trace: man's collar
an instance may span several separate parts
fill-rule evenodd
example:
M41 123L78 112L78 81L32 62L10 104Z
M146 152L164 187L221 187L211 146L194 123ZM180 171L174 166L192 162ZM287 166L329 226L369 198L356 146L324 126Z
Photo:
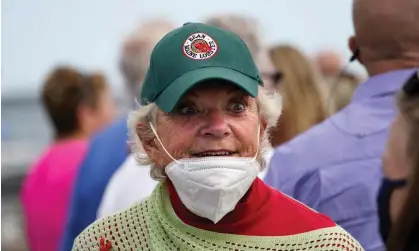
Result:
M381 74L371 77L365 82L358 87L355 92L353 97L352 102L356 102L361 100L370 98L376 96L381 96L386 94L393 93L397 92L403 85L412 75L419 68L412 68L410 69L398 70L385 73Z

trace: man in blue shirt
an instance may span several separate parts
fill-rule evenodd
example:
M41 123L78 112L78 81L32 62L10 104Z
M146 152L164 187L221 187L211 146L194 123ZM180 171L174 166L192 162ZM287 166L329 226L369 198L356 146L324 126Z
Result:
M61 251L66 251L71 250L75 238L89 225L96 219L97 211L106 186L110 178L123 162L129 153L127 125L125 115L113 124L95 136L91 141L89 150L79 170L78 176L75 185L68 216L68 221L64 233L62 247ZM124 45L121 61L121 69L124 75L128 88L129 95L128 98L131 102L139 91L149 63L150 54L155 44L167 33L175 27L172 23L164 20L151 20L143 24L141 28L129 37Z
M276 149L265 177L265 182L318 211L329 216L359 241L365 250L372 251L386 250L380 236L376 202L378 189L382 178L381 161L390 126L396 115L395 94L419 66L419 23L418 19L419 7L417 0L355 0L353 14L356 36L351 38L349 43L352 51L357 54L357 58L366 68L371 77L357 88L349 105L335 115Z

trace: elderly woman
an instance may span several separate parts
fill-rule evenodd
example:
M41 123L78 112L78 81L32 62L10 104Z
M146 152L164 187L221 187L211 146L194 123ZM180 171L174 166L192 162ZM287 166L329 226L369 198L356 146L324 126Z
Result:
M277 95L268 96L263 90L261 78L247 47L239 37L233 33L211 26L198 23L187 23L182 27L170 32L157 44L152 53L148 73L142 88L141 101L143 106L131 115L129 122L133 136L143 153L138 155L139 164L150 164L152 177L160 181L150 197L115 215L103 218L89 226L74 242L73 250L278 250L363 250L356 240L325 216L318 213L264 184L256 175L265 167L261 155L267 140L269 129L275 126L280 112L280 101Z
M101 218L118 212L124 210L136 202L140 201L149 196L155 188L157 182L150 177L149 172L150 166L138 166L136 159L136 153L132 153L117 170L107 184L96 217ZM260 73L265 88L273 86L274 79L276 71L270 59L267 48L262 44L262 33L258 28L256 20L245 15L227 14L221 14L209 17L204 23L230 31L238 35L248 47L251 55L255 60L256 65ZM140 53L143 57L148 56L148 61L140 61L148 65L149 59L149 55L154 46L163 35L156 40L157 36L152 37L155 39L150 39L149 32L145 28L144 33L135 36L134 42L145 44L144 41L149 42L149 44L153 43L153 46L148 53ZM269 162L274 150L267 147L265 153L262 157L266 162L266 166L269 166ZM158 27L149 27L152 31L156 32L156 30L162 32L171 26L164 25L162 30L161 24L157 23ZM262 179L268 168L265 169L257 175ZM135 193L131 193L132 190L139 191ZM165 31L164 35L171 30Z

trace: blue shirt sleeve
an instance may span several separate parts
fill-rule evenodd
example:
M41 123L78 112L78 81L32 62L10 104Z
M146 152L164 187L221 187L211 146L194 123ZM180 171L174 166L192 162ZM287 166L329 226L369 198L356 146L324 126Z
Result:
M89 150L79 170L75 184L68 215L68 220L64 231L61 248L62 251L67 251L71 250L75 239L83 230L96 220L97 213L104 191L109 180L128 155L129 151L127 143L127 133L126 118L123 118L95 136L92 140Z
M72 248L74 240L86 227L96 219L96 210L94 204L95 196L91 195L89 191L84 188L86 184L86 180L89 176L88 171L90 165L92 161L92 156L94 156L94 147L91 147L89 152L80 168L79 172L78 177L75 183L75 187L70 205L67 224L65 229L62 246L62 251L70 251ZM85 206L91 204L93 206Z

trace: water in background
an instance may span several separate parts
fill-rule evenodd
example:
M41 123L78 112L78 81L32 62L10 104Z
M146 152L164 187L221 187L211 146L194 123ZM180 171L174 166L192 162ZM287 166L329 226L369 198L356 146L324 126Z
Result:
M24 234L22 224L21 210L19 202L18 193L20 189L20 185L29 165L41 152L48 143L51 129L45 116L40 103L38 99L34 98L2 98L1 113L1 133L2 145L1 149L2 175L2 231L1 235L2 241L2 250L26 250Z
M23 166L30 163L33 159L37 157L48 144L51 137L51 128L38 99L34 98L3 99L3 97L2 102L1 124L2 123L1 131L2 143L2 176L7 176L25 172L27 167Z
M2 159L2 177L25 172L27 167L22 166L31 163L35 158L39 156L52 140L52 129L41 103L39 99L35 97L15 98L2 98L1 111L1 121ZM118 98L116 102L120 110L122 110L122 99Z

